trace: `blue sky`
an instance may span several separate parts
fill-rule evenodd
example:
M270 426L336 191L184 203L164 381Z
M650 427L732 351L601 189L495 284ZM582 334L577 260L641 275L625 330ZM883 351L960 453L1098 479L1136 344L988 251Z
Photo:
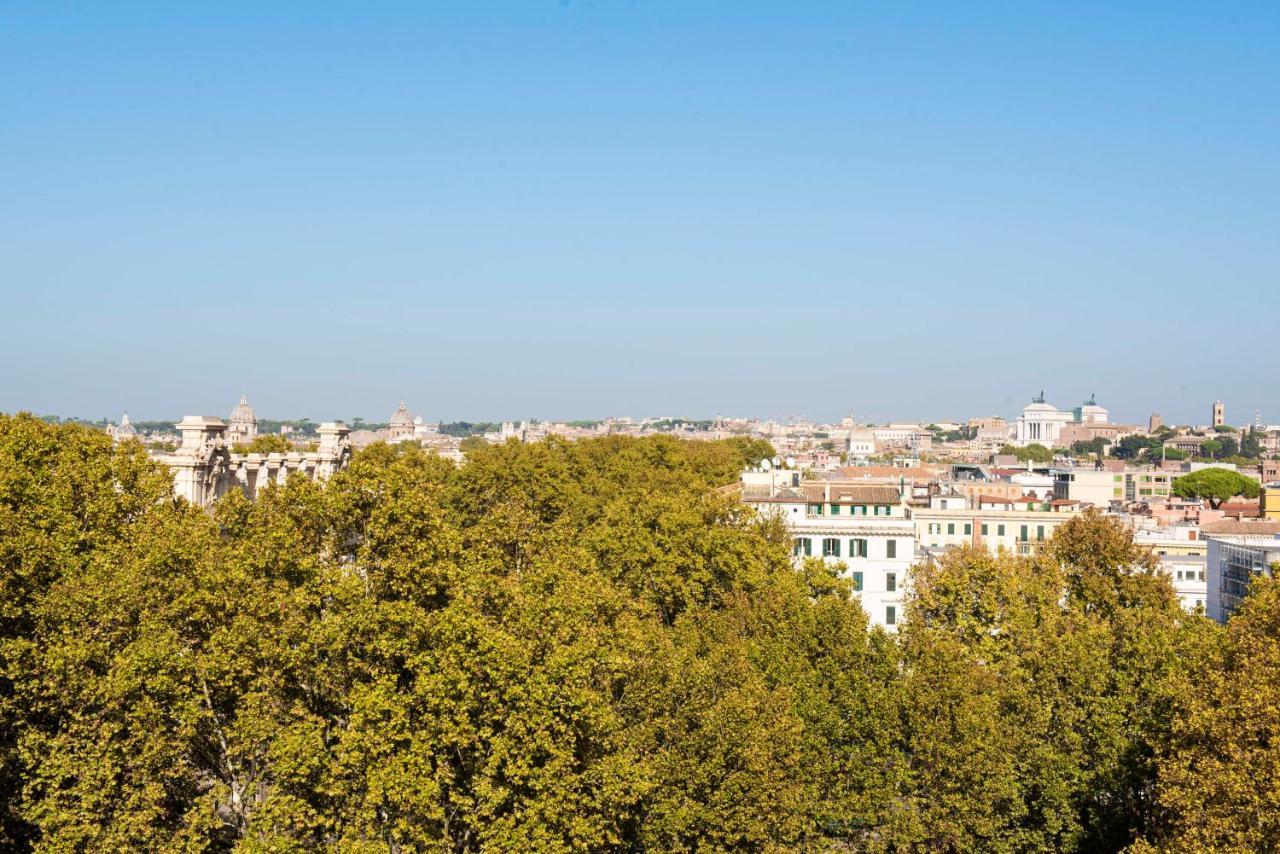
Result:
M1274 346L1280 266L1280 3L707 3L669 2L70 4L0 0L0 360L0 410L143 418L229 410L243 391L265 417L387 417L402 396L427 419L576 418L618 414L731 414L945 418L1014 413L1039 389L1064 408L1095 392L1122 419L1205 420L1213 397L1227 400L1229 420L1280 420L1280 350Z

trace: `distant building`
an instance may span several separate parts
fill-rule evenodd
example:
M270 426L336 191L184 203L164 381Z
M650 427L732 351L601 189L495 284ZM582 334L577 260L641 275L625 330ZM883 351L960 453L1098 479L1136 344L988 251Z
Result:
M876 442L874 432L867 428L854 427L850 429L847 448L848 458L853 459L865 459L876 453Z
M138 438L137 432L130 420L129 416L126 411L122 416L121 421L119 425L107 425L107 433L117 442L124 441L129 439Z
M232 411L227 425L226 439L230 444L246 443L251 442L256 436L258 432L256 415L252 407L248 404L246 395L242 395L239 403Z
M228 439L228 426L218 417L188 415L175 425L182 435L181 445L172 453L155 455L173 472L175 493L197 506L207 506L234 489L239 489L252 500L269 483L283 483L290 475L301 474L312 479L324 480L346 466L352 454L348 428L341 422L325 422L318 427L319 441L316 450L263 454L234 454Z
M1163 501L1172 495L1172 488L1176 473L1152 469L1142 469L1118 471L1081 467L1066 469L1060 469L1055 472L1054 495L1055 499L1073 499L1105 509L1113 502Z
M1212 426L1217 427L1225 425L1225 408L1224 404L1221 400L1217 400L1213 405L1212 410Z
M1153 433L1157 432L1163 425L1162 416L1158 413L1152 413L1149 419L1148 432Z
M1271 577L1274 573L1274 565L1280 562L1280 522L1224 520L1201 528L1208 542L1206 562L1207 584L1207 614L1218 622L1226 622L1238 609L1247 595L1253 578L1259 576Z
M1043 390L1038 397L1025 407L1016 421L1014 444L1023 447L1033 444L1040 444L1050 448L1057 445L1062 428L1071 420L1073 414L1058 410L1055 406L1046 403Z
M1262 518L1274 521L1280 521L1280 482L1269 482L1262 485L1260 496Z
M392 442L405 441L414 437L415 431L414 417L408 411L404 400L401 400L399 407L391 417L387 433L387 441Z

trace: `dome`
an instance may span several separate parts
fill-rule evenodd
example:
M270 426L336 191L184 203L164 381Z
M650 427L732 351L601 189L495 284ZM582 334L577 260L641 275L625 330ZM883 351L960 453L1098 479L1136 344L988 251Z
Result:
M248 403L245 395L242 395L239 404L232 410L229 421L230 424L249 424L256 425L256 416L254 411Z
M402 400L398 408L391 418L390 422L390 426L395 427L413 427L414 421L412 416L408 411L404 401Z
M120 438L135 437L137 433L131 422L127 413L124 413L119 426L115 429L115 437Z

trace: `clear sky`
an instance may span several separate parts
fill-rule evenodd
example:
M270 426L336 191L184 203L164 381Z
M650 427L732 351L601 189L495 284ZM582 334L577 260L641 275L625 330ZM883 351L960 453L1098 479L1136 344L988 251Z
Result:
M401 397L428 420L727 414L948 418L1016 411L1041 389L1064 409L1093 393L1121 419L1207 420L1211 399L1223 396L1231 422L1280 416L1280 2L1031 3L682 2L72 3L0 0L0 410L135 418L227 413L245 391L262 417L388 418Z

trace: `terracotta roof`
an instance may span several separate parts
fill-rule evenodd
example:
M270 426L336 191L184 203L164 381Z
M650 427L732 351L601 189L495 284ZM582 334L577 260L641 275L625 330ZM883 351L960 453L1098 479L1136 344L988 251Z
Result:
M1230 519L1226 519L1202 525L1201 532L1205 534L1250 535L1273 536L1280 533L1280 521L1263 520L1259 521L1250 521Z
M803 487L807 500L811 503L893 504L899 503L900 495L897 487L841 483L806 483Z
M1014 499L1005 497L986 495L978 495L975 499L979 504L986 503L993 503L1010 504L1014 502Z
M1063 506L1080 504L1080 500L1068 499L1055 499L1050 502L1051 506Z

